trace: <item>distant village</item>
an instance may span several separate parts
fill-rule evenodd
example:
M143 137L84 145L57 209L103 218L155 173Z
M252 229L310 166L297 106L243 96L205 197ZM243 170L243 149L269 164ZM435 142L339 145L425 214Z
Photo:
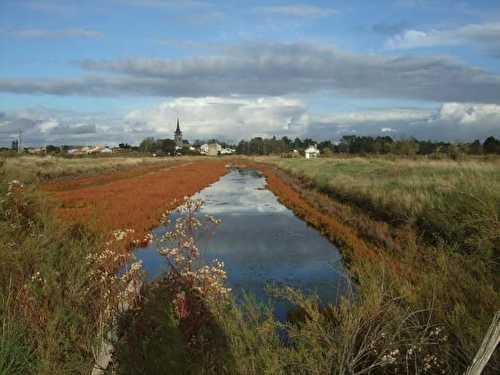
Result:
M207 156L219 156L236 154L249 155L277 155L288 158L302 157L309 159L332 156L334 154L391 154L405 156L425 155L434 158L448 158L457 159L464 155L500 154L500 141L492 136L488 137L482 142L478 140L463 143L423 140L412 138L393 139L389 136L367 136L345 135L338 141L333 142L329 140L318 142L309 138L299 138L291 139L285 136L278 138L274 137L270 138L255 137L250 140L241 140L236 146L214 139L206 141L197 140L192 144L184 138L178 118L172 139L156 139L152 137L147 137L136 147L123 142L114 148L107 145L92 145L80 146L64 145L60 146L48 145L44 147L24 147L22 133L12 143L10 150L18 153L39 154L59 154L69 156L98 155L109 155L135 153L149 154L155 157L160 156L200 155ZM9 151L9 149L0 147L0 151Z
M58 146L51 145L40 147L24 147L21 132L16 140L12 141L11 150L23 153L35 154L58 153L62 153L73 156L90 155L101 155L134 152L143 152L150 153L154 156L206 155L209 156L228 155L233 154L237 151L225 143L214 140L203 142L198 141L191 145L188 140L183 139L183 134L180 128L179 118L177 124L173 139L161 139L147 138L141 142L140 146L132 146L126 143L121 143L115 147L111 147L107 145L77 146L68 145Z

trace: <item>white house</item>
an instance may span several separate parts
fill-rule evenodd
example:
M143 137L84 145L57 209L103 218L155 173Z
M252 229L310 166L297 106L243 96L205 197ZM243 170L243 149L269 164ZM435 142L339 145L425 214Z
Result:
M217 156L222 150L222 146L217 143L212 143L208 144L204 144L200 146L200 153L206 155L213 156Z
M306 159L311 159L319 157L320 152L317 147L316 145L310 145L305 151L305 155Z
M222 148L222 150L220 151L222 155L229 155L235 153L236 151L235 149L227 148Z

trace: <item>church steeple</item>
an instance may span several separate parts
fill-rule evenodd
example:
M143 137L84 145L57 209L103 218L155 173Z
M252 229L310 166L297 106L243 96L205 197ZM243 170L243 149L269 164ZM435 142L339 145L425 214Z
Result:
M177 118L177 127L175 133L176 134L182 134L181 129L180 131L179 118Z
M176 144L176 148L180 148L179 149L183 147L182 132L180 129L179 120L179 118L177 118L177 125L176 130L174 134L174 139Z

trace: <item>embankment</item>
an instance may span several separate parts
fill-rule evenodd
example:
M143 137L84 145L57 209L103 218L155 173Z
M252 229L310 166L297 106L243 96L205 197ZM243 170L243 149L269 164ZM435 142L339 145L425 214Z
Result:
M300 191L299 185L292 178L282 171L275 167L260 163L251 163L247 161L240 161L239 164L253 167L263 173L266 178L268 188L277 196L281 203L289 208L299 217L317 229L324 235L340 248L344 256L344 260L348 263L354 258L361 259L389 261L387 255L382 253L377 247L364 241L357 230L351 226L347 225L340 220L321 209L314 204L315 199L307 199L307 193L313 194L313 191ZM390 262L397 267L397 263Z

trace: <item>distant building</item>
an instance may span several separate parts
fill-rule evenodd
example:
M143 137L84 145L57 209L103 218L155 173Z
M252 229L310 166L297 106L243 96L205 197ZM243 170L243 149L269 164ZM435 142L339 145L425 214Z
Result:
M46 152L46 148L44 147L40 147L38 148L33 148L27 149L27 152L33 154L42 154Z
M23 132L21 131L20 130L18 136L18 140L17 149L18 153L23 153L24 151L23 136Z
M211 143L207 144L204 144L200 146L200 153L206 155L211 156L215 156L220 155L218 154L222 152L222 146L217 143Z
M305 158L307 159L311 159L319 157L320 153L316 145L310 145L305 151Z
M174 134L174 140L176 145L176 149L181 149L183 148L182 131L180 130L179 119L177 119L177 126L176 130Z
M79 147L71 149L70 149L66 152L71 155L87 155L101 153L109 154L113 152L113 150L107 146L98 145L96 146L91 146Z
M11 145L11 149L14 151L18 151L16 152L21 153L24 151L22 135L22 131L20 131L18 135L18 138L12 141Z
M235 149L227 148L222 148L220 152L223 155L229 155L235 153L236 151Z

